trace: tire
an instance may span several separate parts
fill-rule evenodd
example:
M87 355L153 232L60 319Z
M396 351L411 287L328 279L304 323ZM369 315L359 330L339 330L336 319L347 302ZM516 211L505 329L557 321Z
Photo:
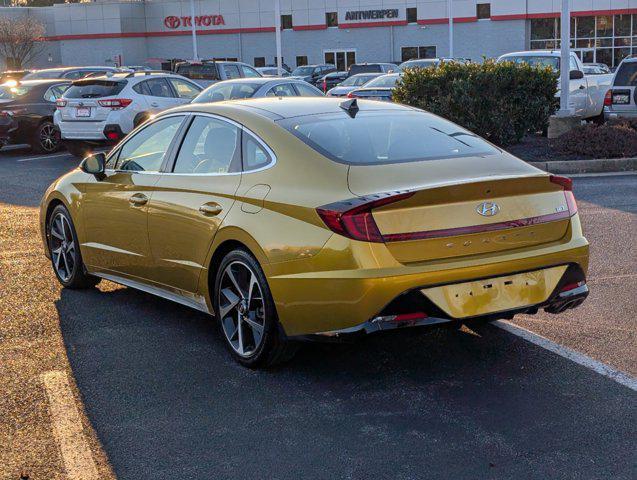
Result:
M58 280L65 288L74 289L83 289L93 287L99 283L100 279L87 273L82 259L76 232L71 216L65 206L57 205L49 217L47 228L47 239L53 270Z
M91 154L92 148L88 143L80 141L65 141L64 143L65 147L69 153L78 158L82 159Z
M235 360L244 366L251 368L268 367L290 360L296 352L298 345L286 339L279 324L274 303L264 273L255 258L245 250L237 249L227 254L222 260L215 277L215 285L212 293L215 315L226 346Z
M45 120L39 124L35 132L30 143L32 148L35 152L48 154L58 152L61 146L61 141L59 131L51 121Z
M136 115L133 121L133 127L136 128L143 123L148 120L149 116L147 113L142 112Z

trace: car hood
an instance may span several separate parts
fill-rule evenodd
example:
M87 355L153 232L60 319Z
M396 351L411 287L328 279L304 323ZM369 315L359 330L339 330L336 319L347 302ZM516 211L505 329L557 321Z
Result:
M340 86L330 89L327 93L329 94L344 95L352 91L357 89L357 87L347 86Z

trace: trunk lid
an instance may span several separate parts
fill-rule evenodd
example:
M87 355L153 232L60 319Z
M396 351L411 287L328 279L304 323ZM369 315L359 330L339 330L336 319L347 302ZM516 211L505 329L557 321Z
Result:
M363 196L384 192L409 190L415 193L409 198L374 209L372 214L389 250L400 263L408 263L497 252L534 246L559 240L566 234L570 218L567 201L562 188L550 182L548 175L506 154L485 157L471 157L377 166L350 166L348 176L350 189L354 194Z
M60 112L61 119L66 122L81 121L105 121L112 110L111 108L100 105L100 100L117 98L127 83L126 80L107 80L99 79L93 79L81 80L74 82L65 93L62 99L66 101L66 105L62 107L57 107Z

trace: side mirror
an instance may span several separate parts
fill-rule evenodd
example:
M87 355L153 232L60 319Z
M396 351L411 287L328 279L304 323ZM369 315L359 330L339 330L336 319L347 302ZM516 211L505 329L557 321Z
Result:
M578 80L584 78L584 74L582 71L578 70L571 70L569 76L571 80Z
M95 153L83 159L80 165L80 169L86 173L94 175L98 179L104 178L105 174L105 167L106 155L100 151L99 153Z

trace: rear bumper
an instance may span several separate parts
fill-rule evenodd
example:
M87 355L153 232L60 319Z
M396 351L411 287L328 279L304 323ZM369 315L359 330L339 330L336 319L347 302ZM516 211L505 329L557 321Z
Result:
M104 133L104 129L106 126L106 122L80 121L60 121L55 123L60 131L62 140L83 140L106 141L107 139Z
M334 236L313 260L313 269L289 275L289 266L282 266L280 273L276 264L265 268L281 325L288 336L297 336L354 329L385 313L388 307L407 293L425 288L504 276L516 273L533 271L561 265L571 265L576 267L585 275L588 267L589 251L588 243L581 233L578 219L574 223L563 240L538 248L439 261L430 261L419 264L405 265L401 264L374 268L355 268L348 270L325 270L321 257L325 254L326 263L332 265L334 251L344 251L339 242L338 236ZM380 249L370 253L377 265L381 265L387 258ZM428 312L428 317L450 320L456 320L444 314ZM523 311L549 307L542 304L525 305ZM502 318L506 318L507 312L496 312Z
M604 116L606 120L624 118L630 118L632 119L637 118L637 107L630 111L622 111L610 109L608 107L604 107Z

